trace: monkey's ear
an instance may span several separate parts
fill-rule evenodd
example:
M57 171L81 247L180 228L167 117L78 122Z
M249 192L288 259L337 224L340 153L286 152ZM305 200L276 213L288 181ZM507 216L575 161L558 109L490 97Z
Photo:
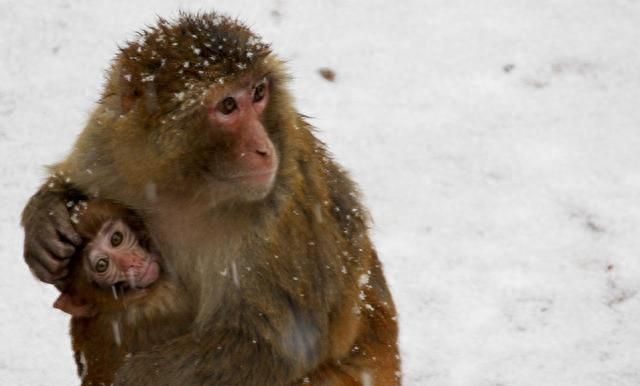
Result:
M115 92L119 97L120 101L120 108L122 113L125 114L130 111L137 99L139 99L143 94L142 83L141 85L139 73L131 62L127 62L123 58L116 66L113 71Z
M129 112L133 106L134 102L143 94L136 86L132 79L130 74L126 74L121 76L120 83L120 106L123 113Z
M71 315L75 317L83 317L88 318L97 315L97 311L95 307L91 304L85 303L68 293L61 293L54 303L53 307L58 309Z

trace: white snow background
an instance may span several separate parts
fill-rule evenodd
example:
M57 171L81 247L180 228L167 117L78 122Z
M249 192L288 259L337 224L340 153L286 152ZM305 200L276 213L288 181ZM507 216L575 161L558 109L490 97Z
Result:
M289 64L299 111L308 114L337 158L360 184L375 220L373 232L399 311L405 386L570 386L640 385L640 0L482 0L340 1L336 0L208 1L0 1L0 263L0 385L78 385L67 332L68 316L51 308L57 291L33 279L23 261L19 212L45 176L42 165L61 159L69 150L98 97L104 72L119 43L134 37L134 32L160 16L175 16L178 10L218 10L242 19L265 38ZM322 66L336 71L336 82L328 82L317 73Z

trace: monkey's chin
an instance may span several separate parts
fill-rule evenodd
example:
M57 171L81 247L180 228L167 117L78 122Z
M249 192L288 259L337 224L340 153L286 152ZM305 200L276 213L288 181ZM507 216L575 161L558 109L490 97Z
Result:
M271 191L273 186L269 185L270 186L252 187L243 189L241 193L241 198L246 202L253 202L261 200L265 198Z
M263 172L239 174L225 178L213 183L214 195L218 197L221 201L229 200L239 202L254 202L264 199L273 189L276 178L276 170L272 169Z
M247 175L234 178L234 181L238 187L240 195L247 201L257 201L265 198L270 193L274 186L276 173L275 170L270 170L263 173Z

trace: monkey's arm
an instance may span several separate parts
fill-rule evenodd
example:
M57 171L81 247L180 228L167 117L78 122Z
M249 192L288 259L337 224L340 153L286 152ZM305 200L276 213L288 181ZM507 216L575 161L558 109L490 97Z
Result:
M286 386L318 366L324 354L327 340L322 331L325 327L321 321L314 321L307 313L296 311L296 307L285 297L274 300L269 309L255 307L255 304L238 303L224 315L214 316L208 326L155 347L149 351L137 353L127 360L116 376L114 386L168 386L172 385L223 386Z
M227 330L216 332L216 339L198 342L196 338L190 335L175 339L167 344L159 346L150 351L135 355L128 360L116 376L115 386L168 386L172 385L225 386L284 386L283 379L293 379L294 365L282 356L272 354L276 351L272 346L260 339L256 340L238 331Z
M82 240L72 226L69 213L66 206L66 202L80 200L82 195L65 181L63 176L55 175L47 180L38 191L31 198L23 210L21 223L25 230L24 247L24 258L34 275L43 282L56 284L60 289L64 284L64 279L68 273L66 268L69 261L69 257L73 255L76 246L80 244Z

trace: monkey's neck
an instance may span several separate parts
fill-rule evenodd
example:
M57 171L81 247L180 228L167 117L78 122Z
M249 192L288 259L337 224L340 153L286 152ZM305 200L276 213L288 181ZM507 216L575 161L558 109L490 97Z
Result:
M144 217L151 234L156 235L159 240L172 245L179 245L184 244L192 248L194 239L200 241L215 238L222 238L228 242L235 238L246 238L252 235L261 233L266 203L265 201L237 203L225 203L214 206L205 198L196 196L198 195L177 197L172 195L161 195L146 207ZM241 234L237 230L242 230Z
M196 302L204 301L219 304L229 286L233 284L234 271L246 261L254 256L253 250L259 250L258 245L266 241L261 224L251 212L251 206L235 208L235 216L231 208L203 209L202 204L188 201L159 201L152 211L145 216L147 228L155 244L162 253L163 267L169 276L186 288ZM219 274L219 277L211 277L212 272ZM194 277L203 274L209 277ZM213 304L209 309L217 308Z

